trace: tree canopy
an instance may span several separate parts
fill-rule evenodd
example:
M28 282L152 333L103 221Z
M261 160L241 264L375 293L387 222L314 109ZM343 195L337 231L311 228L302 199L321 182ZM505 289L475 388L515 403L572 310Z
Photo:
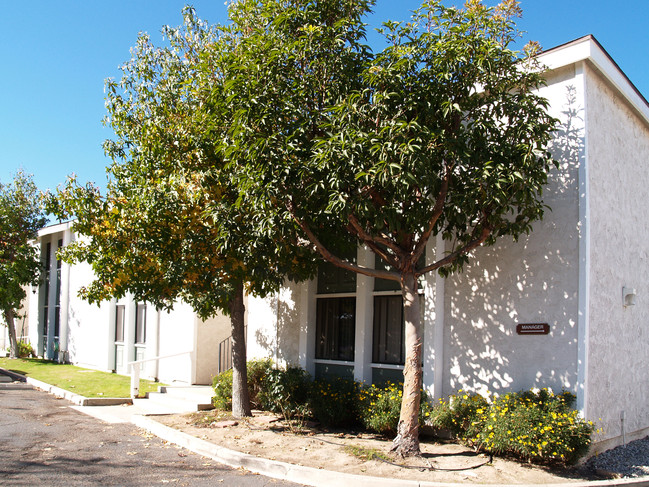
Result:
M244 287L261 296L275 289L286 276L305 277L311 274L314 254L346 270L399 282L402 291L406 337L403 402L395 450L405 455L419 452L417 415L421 388L421 326L416 281L426 272L437 271L444 275L463 269L475 247L492 244L501 236L519 237L543 216L542 190L553 161L546 147L556 123L546 112L547 103L536 91L543 83L533 42L522 53L514 47L519 34L515 24L521 8L512 0L487 9L479 0L468 0L463 8L447 7L437 0L426 0L408 23L387 22L382 31L388 47L376 53L366 46L363 19L374 3L370 0L238 0L229 3L230 24L211 28L186 11L184 29L164 29L170 46L156 49L145 36L141 37L119 83L108 82L108 121L118 136L105 147L114 162L110 169L112 179L105 198L94 188L72 184L60 194L66 210L78 215L77 231L89 237L66 252L69 257L91 261L98 278L85 292L91 300L131 293L160 307L170 307L176 298L186 300L204 317L219 309L231 310L234 322L233 291L240 297ZM361 244L376 254L376 266L360 266L346 255ZM448 245L432 262L420 263L432 236L442 235ZM242 304L236 306L240 322L242 328Z
M215 47L230 42L225 32L200 21L191 8L184 10L184 25L179 28L164 27L163 32L168 42L168 46L154 47L147 35L141 35L129 61L122 68L122 80L107 82L107 122L114 130L117 138L106 142L105 151L114 160L108 171L111 178L105 196L93 185L80 186L72 177L51 204L61 218L75 216L74 231L82 237L62 251L67 261L86 261L92 265L94 279L81 293L92 303L130 293L135 300L150 302L160 309L171 309L178 298L189 303L203 319L220 311L230 315L232 322L234 380L233 411L236 415L250 415L250 408L246 394L243 290L261 297L276 289L285 279L311 276L311 266L300 262L300 256L310 250L295 251L295 231L275 218L272 227L261 229L256 214L248 211L236 187L236 168L232 165L226 172L221 146L228 120L227 114L207 114L203 109L207 98L216 99L224 88L219 56L228 50Z
M39 284L42 268L37 248L33 244L39 229L43 227L47 221L44 213L42 197L31 176L19 171L10 184L0 183L0 304L8 329L10 340L10 354L13 359L18 353L14 319L19 312L22 302L26 298L25 286Z
M493 244L499 236L517 237L532 230L533 223L542 218L545 207L541 197L553 159L546 148L556 123L547 113L547 101L537 94L543 80L535 56L538 46L531 42L522 53L514 47L519 34L514 21L521 13L517 2L508 0L490 9L477 0L469 0L463 8L447 7L440 1L426 1L407 23L388 22L382 30L388 46L376 54L361 44L364 32L360 17L371 4L359 1L335 2L353 13L343 21L323 15L304 18L295 12L313 3L325 6L321 12L328 12L329 2L249 1L236 2L251 22L237 52L238 67L229 86L235 92L226 108L237 110L230 131L229 159L248 166L241 188L258 206L291 216L309 246L334 265L373 277L399 281L402 290L406 333L406 364L404 370L404 398L395 450L403 454L418 453L417 415L421 385L421 327L416 280L426 272L437 271L444 275L463 269L475 247ZM333 246L344 247L368 246L382 265L363 267L346 258ZM440 233L448 245L432 262L420 264L430 238ZM256 5L272 5L283 10L276 20L253 22L252 12Z

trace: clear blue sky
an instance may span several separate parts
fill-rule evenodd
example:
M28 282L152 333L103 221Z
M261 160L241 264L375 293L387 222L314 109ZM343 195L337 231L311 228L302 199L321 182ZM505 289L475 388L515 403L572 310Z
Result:
M182 23L181 11L185 3L192 3L200 17L212 23L226 22L225 0L112 0L104 2L93 0L24 0L20 1L0 0L0 163L0 181L8 182L19 167L33 175L40 188L53 188L65 181L67 174L76 173L80 182L92 181L105 188L105 168L108 162L103 153L102 142L112 133L100 123L105 113L103 88L105 77L119 77L118 66L131 57L129 51L140 31L147 31L157 45L161 42L160 29L162 25L178 25ZM618 2L599 0L522 0L524 17L519 23L529 39L538 40L546 50L587 34L595 36L645 97L649 97L649 73L647 69L649 58L649 0L625 0ZM368 20L371 30L387 19L406 20L420 0L377 0L375 12ZM377 49L377 36L371 35L368 41ZM498 3L490 0L487 5Z

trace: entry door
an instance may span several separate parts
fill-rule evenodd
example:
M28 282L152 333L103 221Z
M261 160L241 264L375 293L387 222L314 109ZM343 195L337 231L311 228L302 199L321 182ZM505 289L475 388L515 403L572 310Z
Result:
M126 349L124 341L125 325L125 305L116 305L116 312L115 335L115 370L119 373L126 373L127 365L125 359L125 351Z

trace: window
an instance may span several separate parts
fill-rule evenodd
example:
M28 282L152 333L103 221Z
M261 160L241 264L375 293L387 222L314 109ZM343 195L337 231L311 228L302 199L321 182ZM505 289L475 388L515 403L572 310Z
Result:
M374 280L374 292L389 291L400 291L401 289L399 281L376 278ZM393 270L390 266L383 261L384 260L377 256L375 258L375 269L384 270ZM421 269L425 264L425 253L420 256L417 265ZM418 288L421 292L423 288L423 278L420 278L418 284Z
M320 265L318 271L318 277L316 315L316 343L315 358L323 360L354 361L356 309L356 274L325 262Z
M355 325L355 297L343 297L341 298L322 298L317 300L316 345L316 359L323 359L349 361L354 360Z
M403 301L400 292L400 282L375 278L374 283L373 347L372 352L372 362L376 364L405 365L405 337L403 307ZM418 286L422 320L424 310L423 287L423 279L419 279ZM389 271L389 266L377 256L375 260L375 268ZM425 258L423 254L418 261L419 268L425 264Z
M318 279L317 294L343 293L356 293L356 273L336 266L328 262L325 262L319 265L318 272Z
M117 305L116 308L115 336L115 342L124 342L124 329L125 305Z
M54 335L57 339L60 335L60 329L61 295L61 281L62 261L59 259L57 259L56 264L56 291L55 314L55 318ZM58 242L57 249L63 248L63 239L59 239Z
M45 272L43 283L44 296L43 305L43 336L47 338L48 332L49 299L50 272L51 260L51 242L47 242L45 250L45 262L44 266Z
M404 326L402 297L398 295L396 296L374 296L373 348L372 361L376 363L403 365L405 360Z
M135 344L145 344L146 340L146 304L138 303L136 311L135 328Z
M402 295L379 295L374 297L373 339L372 362L378 364L405 365L405 332ZM419 294L420 318L423 323L425 302L423 294Z

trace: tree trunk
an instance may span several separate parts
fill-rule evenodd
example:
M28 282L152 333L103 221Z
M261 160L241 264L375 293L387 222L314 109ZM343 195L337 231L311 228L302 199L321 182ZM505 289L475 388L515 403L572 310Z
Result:
M419 416L422 382L421 355L422 351L420 305L419 298L417 294L417 282L414 273L402 274L401 283L404 311L405 341L406 353L404 373L403 396L398 426L397 435L393 441L391 450L402 456L420 455L419 436Z
M9 335L10 343L10 358L18 358L19 351L18 350L18 346L15 329L15 325L14 314L12 309L5 309L4 313Z
M232 394L232 413L234 417L252 416L247 381L247 368L244 315L245 312L243 283L236 284L236 286L229 305L230 311L232 342L232 359L233 371Z

